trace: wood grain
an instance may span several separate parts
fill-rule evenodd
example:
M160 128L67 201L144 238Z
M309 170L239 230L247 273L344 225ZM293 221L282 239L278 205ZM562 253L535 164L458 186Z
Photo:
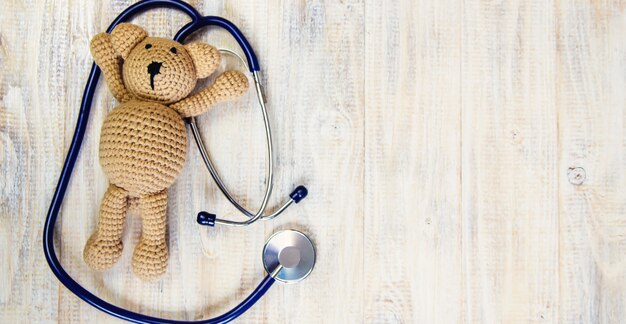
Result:
M98 137L103 119L116 104L103 82L98 88L86 136L57 227L57 249L64 267L85 287L114 304L155 316L191 320L220 315L243 299L264 275L259 253L267 236L280 229L296 228L310 235L317 248L317 265L309 278L297 285L275 286L263 300L241 318L242 323L626 323L626 37L626 4L623 0L401 1L346 0L342 1L194 1L190 3L204 14L218 14L236 23L253 45L260 59L274 134L276 177L272 206L278 205L297 184L307 184L311 196L276 220L244 229L220 227L208 229L195 225L195 214L202 209L227 217L240 217L216 189L196 150L191 147L183 172L169 192L170 268L161 281L145 283L132 276L129 262L141 228L137 214L131 213L124 236L125 251L119 263L107 273L94 273L82 262L82 248L95 226L97 211L108 182L98 162ZM57 282L47 267L41 248L44 219L73 132L83 89L91 63L88 41L134 0L83 1L73 0L6 0L0 16L0 322L120 323L85 304ZM260 113L252 91L240 102L221 105L199 118L202 134L229 188L252 209L261 202L265 161ZM170 37L189 19L171 10L153 10L134 19L152 35ZM224 31L211 29L191 36L224 48L236 48L236 42ZM244 68L228 57L222 68Z
M502 2L478 1L465 3L463 10L462 107L463 168L462 172L464 277L466 313L465 318L468 322L507 323L534 321L558 322L558 242L557 131L554 82L555 66L555 29L553 5L550 1L512 1Z
M409 323L460 322L462 313L462 277L460 193L460 117L460 4L454 1L406 1L394 2L369 1L366 5L366 77L365 158L365 250L366 293L363 299L366 309L363 321L374 323L404 322Z
M563 321L578 323L623 323L626 317L626 177L626 95L626 45L624 34L626 28L625 1L586 2L574 1L559 3L557 7L558 39L556 98L558 112L560 152L559 157L560 241L560 314Z

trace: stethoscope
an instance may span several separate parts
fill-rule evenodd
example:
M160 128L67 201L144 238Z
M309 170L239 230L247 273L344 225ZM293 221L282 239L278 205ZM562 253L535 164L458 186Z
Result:
M219 224L234 226L247 226L259 220L269 220L275 218L293 204L305 198L308 192L304 186L299 186L289 195L289 199L273 213L264 216L273 186L273 152L270 125L259 75L260 67L254 51L240 30L231 22L221 17L213 16L203 16L190 5L179 0L145 0L130 6L117 17L106 30L109 34L118 23L127 21L136 14L157 7L166 7L179 10L188 15L192 20L180 29L173 39L182 43L185 38L198 29L208 26L218 26L227 30L236 40L242 49L246 58L247 66L253 77L257 96L262 113L264 122L268 157L265 194L260 207L256 213L252 213L236 201L224 184L216 170L200 135L195 118L188 120L194 138L206 166L222 193L239 211L249 218L244 221L237 221L218 218L213 214L203 211L198 214L197 222L202 225L212 226ZM46 259L52 271L61 283L77 296L92 306L104 312L121 319L139 323L189 323L189 322L158 318L130 311L106 302L84 288L65 271L57 257L54 248L54 228L58 215L85 133L93 98L101 71L97 66L93 63L83 95L76 127L64 165L48 211L44 228L43 246ZM276 280L286 283L297 282L307 277L312 271L315 261L315 251L311 240L303 233L293 230L283 230L272 235L264 245L262 259L267 275L247 298L228 312L215 318L198 321L192 323L224 323L229 322L241 315L260 299ZM228 50L221 50L226 53L238 55Z

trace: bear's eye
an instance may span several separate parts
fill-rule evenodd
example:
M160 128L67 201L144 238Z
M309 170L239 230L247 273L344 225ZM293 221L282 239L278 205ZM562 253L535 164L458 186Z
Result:
M173 47L169 50L173 53L176 54L177 53L177 49L174 47Z
M150 44L146 44L145 47L145 49L149 49L153 46Z

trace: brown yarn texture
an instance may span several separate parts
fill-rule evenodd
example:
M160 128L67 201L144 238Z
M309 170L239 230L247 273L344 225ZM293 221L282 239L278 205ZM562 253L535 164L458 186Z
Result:
M111 34L101 33L92 38L90 49L96 63L100 68L113 95L120 103L106 118L102 127L99 151L101 164L110 182L100 206L99 220L95 231L86 243L83 255L86 262L94 270L103 271L113 266L121 256L123 247L122 234L130 200L137 200L142 220L142 235L139 243L135 248L132 261L133 272L139 277L146 280L156 279L166 271L168 262L167 225L167 189L177 178L185 162L187 147L186 127L182 118L200 115L219 102L236 99L245 93L248 88L248 78L239 71L227 71L217 77L213 84L191 96L198 79L211 75L220 64L220 52L208 44L196 43L184 45L169 39L150 37L138 26L124 23L117 26Z

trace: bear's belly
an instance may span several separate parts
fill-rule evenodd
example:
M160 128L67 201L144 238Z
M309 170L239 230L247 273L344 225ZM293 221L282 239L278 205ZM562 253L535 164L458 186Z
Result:
M122 104L109 113L104 122L101 133L99 149L100 162L111 183L129 191L130 195L137 196L159 192L167 188L173 183L180 172L185 162L187 143L184 121L173 109L157 103L131 101Z

